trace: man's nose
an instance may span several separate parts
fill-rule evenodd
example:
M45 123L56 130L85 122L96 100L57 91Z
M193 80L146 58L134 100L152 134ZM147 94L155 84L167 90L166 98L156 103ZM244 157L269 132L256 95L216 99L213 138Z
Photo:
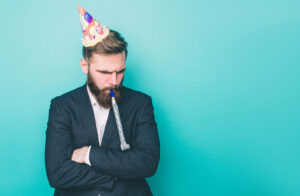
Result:
M111 76L111 81L112 85L115 85L113 86L117 85L117 83L116 72L113 72Z

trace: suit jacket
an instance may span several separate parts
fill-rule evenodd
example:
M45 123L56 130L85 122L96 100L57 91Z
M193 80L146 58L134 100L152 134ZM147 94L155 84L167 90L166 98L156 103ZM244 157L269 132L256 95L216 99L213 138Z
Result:
M128 196L144 196L153 195L145 179L147 177L153 176L157 169L160 157L160 145L157 127L154 116L151 97L143 93L125 87L121 87L122 99L119 105L119 110L126 141L130 146L130 150L125 151L121 151L120 146L120 142L114 115L112 109L110 109L101 146L99 146L94 114L85 83L85 85L55 98L51 100L46 135L45 160L47 177L51 186L55 188L54 196ZM91 144L90 157L91 166L72 161L71 157L74 150Z

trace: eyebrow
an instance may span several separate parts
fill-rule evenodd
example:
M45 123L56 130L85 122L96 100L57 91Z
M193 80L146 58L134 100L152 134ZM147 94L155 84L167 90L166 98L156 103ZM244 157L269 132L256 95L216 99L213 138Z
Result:
M111 72L106 70L96 70L97 72L104 73L111 73L115 72L115 71ZM124 72L126 68L124 68L118 71L117 70L116 73L120 73Z

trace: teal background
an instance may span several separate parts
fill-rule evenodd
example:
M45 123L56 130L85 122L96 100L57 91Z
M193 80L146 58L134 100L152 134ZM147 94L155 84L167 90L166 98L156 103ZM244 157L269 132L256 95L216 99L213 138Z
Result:
M1 62L1 103L0 143L1 151L0 174L0 195L52 195L54 190L48 183L45 170L44 157L45 133L50 101L54 97L84 84L86 77L81 71L79 62L81 57L81 28L77 8L78 3L103 24L122 33L129 43L129 53L124 85L142 91L152 96L158 125L161 144L161 160L156 175L147 179L154 194L160 196L182 195L205 196L300 196L300 180L299 71L300 1L259 0L195 1L154 0L150 1L119 0L111 1L88 0L82 1L41 1L5 1L1 3L1 42L0 46Z

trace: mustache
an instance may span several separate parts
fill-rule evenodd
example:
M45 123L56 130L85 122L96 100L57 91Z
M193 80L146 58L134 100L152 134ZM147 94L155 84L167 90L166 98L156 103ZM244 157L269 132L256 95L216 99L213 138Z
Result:
M120 85L122 84L113 86L109 87L106 87L100 90L102 91L109 90L113 90L113 91L117 90L121 90L120 89L122 85Z

